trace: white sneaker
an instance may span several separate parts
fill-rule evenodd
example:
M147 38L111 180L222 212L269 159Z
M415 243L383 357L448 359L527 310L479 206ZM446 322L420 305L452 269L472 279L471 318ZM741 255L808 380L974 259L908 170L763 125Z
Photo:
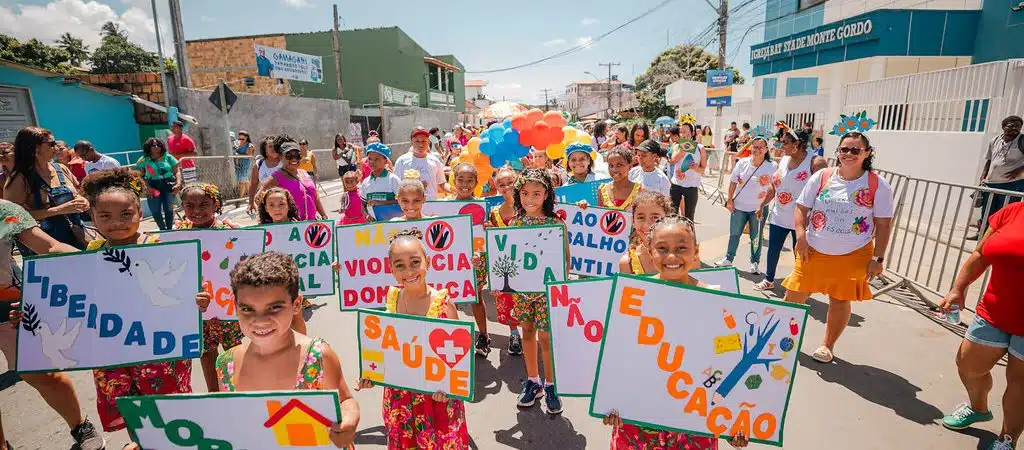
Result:
M727 258L724 258L714 263L714 267L729 267L733 265L733 261Z
M1014 447L1012 443L1012 440L1009 435L1005 435L995 441L990 445L989 450L1014 450Z
M750 268L749 273L752 274L759 274L759 264L756 262L752 262Z

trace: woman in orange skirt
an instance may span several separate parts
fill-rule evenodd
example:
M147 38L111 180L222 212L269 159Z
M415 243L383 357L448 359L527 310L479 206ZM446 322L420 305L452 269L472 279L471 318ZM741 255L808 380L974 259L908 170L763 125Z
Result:
M799 197L795 217L797 242L794 272L781 284L787 289L785 301L804 304L812 293L821 293L830 296L825 335L821 346L811 355L816 360L823 363L832 362L834 346L850 319L852 301L868 300L872 298L868 280L882 273L885 252L889 241L894 208L892 190L886 181L872 171L873 150L867 137L856 130L842 135L837 152L839 167L822 169L811 176Z

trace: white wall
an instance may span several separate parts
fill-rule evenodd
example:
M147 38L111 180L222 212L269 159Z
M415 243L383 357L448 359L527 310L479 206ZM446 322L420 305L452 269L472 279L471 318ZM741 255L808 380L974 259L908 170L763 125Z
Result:
M876 152L874 167L917 178L970 185L977 185L987 141L985 133L889 131L875 130L867 133ZM834 158L838 140L837 136L826 135L826 156Z
M878 9L904 9L927 10L974 10L981 9L982 0L830 0L825 3L823 23L827 24Z

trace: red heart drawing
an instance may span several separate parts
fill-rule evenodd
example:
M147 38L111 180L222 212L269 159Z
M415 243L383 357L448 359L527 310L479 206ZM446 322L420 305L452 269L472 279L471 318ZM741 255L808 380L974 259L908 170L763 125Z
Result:
M469 332L464 329L457 329L450 333L441 328L430 331L429 338L429 344L433 352L446 364L452 369L467 355L471 353L472 342L472 338Z

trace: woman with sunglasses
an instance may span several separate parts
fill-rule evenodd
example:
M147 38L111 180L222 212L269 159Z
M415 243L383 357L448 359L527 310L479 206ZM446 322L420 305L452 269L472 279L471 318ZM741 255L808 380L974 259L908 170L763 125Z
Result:
M27 127L20 130L16 136L14 144L14 165L3 191L3 198L17 204L27 210L33 218L39 222L40 228L56 240L80 249L85 249L84 232L80 214L89 208L89 203L79 192L78 182L68 167L52 161L57 151L57 146L52 133L46 129L35 127ZM35 255L29 248L19 245L22 255Z
M234 158L236 177L238 181L238 192L248 192L250 183L250 175L253 156L255 152L251 139L247 131L242 130L237 133L237 144L234 150Z
M818 362L829 363L834 359L834 347L851 317L851 302L872 299L868 281L883 272L884 253L888 246L894 209L892 189L884 179L872 171L873 150L867 137L860 132L852 131L841 136L837 153L840 166L821 170L810 177L796 202L795 224L796 236L796 261L793 271L782 284L787 288L785 301L804 304L812 292L829 295L826 329L822 344L811 356Z
M177 159L169 153L162 139L150 138L143 143L143 155L136 163L134 169L141 172L149 188L147 199L147 204L159 229L164 230L171 230L174 224L173 204L175 195L179 192L182 185L182 168Z
M299 167L303 156L300 146L288 135L283 134L278 136L274 143L274 147L281 156L282 164L272 175L261 183L260 189L265 191L275 187L280 187L290 192L296 204L300 221L307 221L327 218L327 214L319 196L315 183L309 173Z
M276 136L270 135L263 137L259 144L257 161L250 171L250 183L248 191L248 213L253 216L256 212L255 198L260 186L262 182L272 177L275 172L283 165L283 159L279 151L275 146Z

